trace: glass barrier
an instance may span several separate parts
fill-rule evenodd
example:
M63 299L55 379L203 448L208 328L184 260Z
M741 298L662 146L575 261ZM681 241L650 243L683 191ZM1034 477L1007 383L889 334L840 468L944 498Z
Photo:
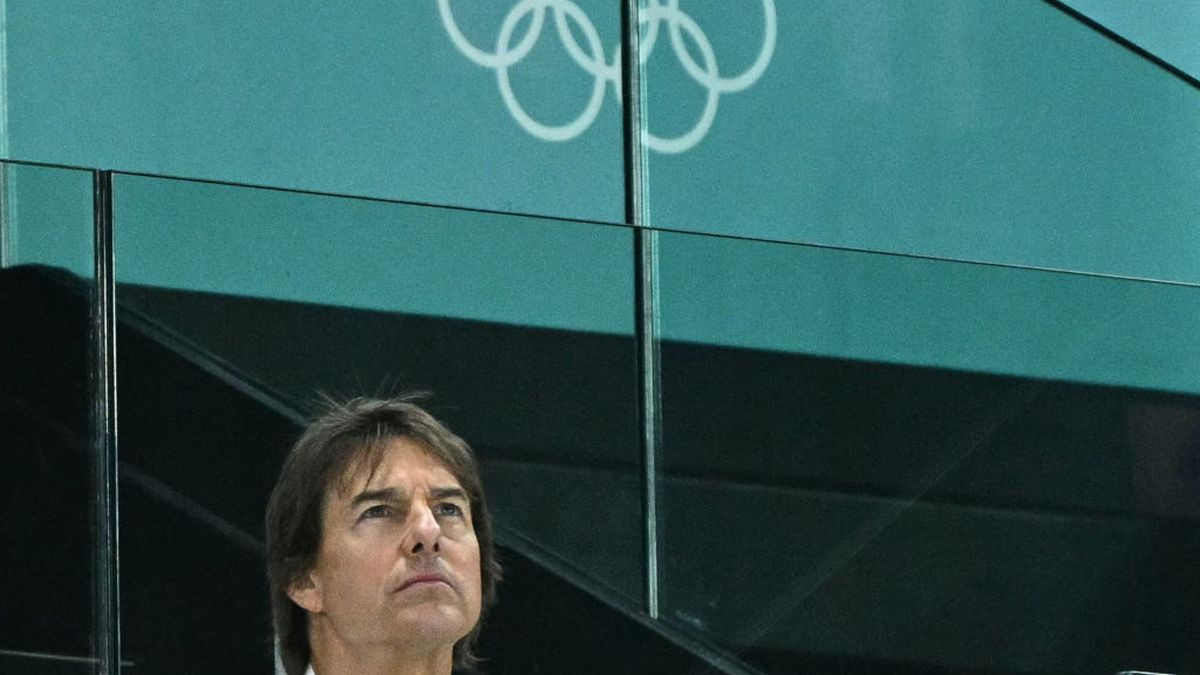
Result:
M93 570L95 563L95 488L91 389L93 349L92 308L94 290L92 172L0 163L0 386L0 450L5 458L0 477L0 567L5 577L0 598L0 671L27 673L92 673L97 655Z
M1200 554L1200 352L1193 335L1200 322L1200 287L664 232L659 239L663 441L659 492L662 616L720 640L765 672L1085 673L1126 671L1185 672L1200 661L1192 618L1200 606L1200 576L1182 573Z
M648 1L644 13L650 222L656 227L748 237L1170 280L1200 282L1200 249L1191 245L1200 215L1200 100L1196 88L1047 2L933 1L916 3L748 0L737 4Z
M3 220L2 259L4 266L37 265L52 267L83 280L90 280L94 277L93 218L93 198L90 171L0 162L0 216Z
M300 6L236 0L215 11L206 6L141 0L108 3L10 2L6 6L8 157L78 165L498 210L620 222L623 202L619 70L614 61L620 37L617 4L601 0L578 0L565 15L544 3L362 0L352 5L311 3Z
M642 604L644 555L640 546L613 546L613 542L640 542L642 512L637 427L631 232L628 228L117 174L114 183L118 303L121 313L122 586L125 654L148 663L167 663L184 655L222 672L253 667L269 655L269 623L262 557L262 513L281 461L320 391L336 397L431 390L430 410L475 446L498 526L540 546L613 600L638 609ZM166 592L179 584L198 595L212 592L184 580L215 569L227 580L229 603L200 602L204 611L180 613L192 600Z

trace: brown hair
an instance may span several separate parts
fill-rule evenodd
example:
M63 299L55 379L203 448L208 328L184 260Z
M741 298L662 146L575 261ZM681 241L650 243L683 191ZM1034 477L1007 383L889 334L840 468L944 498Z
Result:
M351 473L365 467L373 474L382 459L388 441L401 437L419 442L454 475L469 498L473 523L480 550L483 613L494 603L502 570L495 554L492 527L474 454L465 442L414 402L419 395L406 395L388 399L356 398L340 403L327 399L324 412L315 417L289 452L269 500L265 518L267 571L275 630L283 665L289 675L301 675L311 659L306 611L294 603L286 593L290 585L313 567L321 539L321 523L328 489ZM459 668L473 668L478 660L474 651L483 616L479 623L454 646L454 665Z

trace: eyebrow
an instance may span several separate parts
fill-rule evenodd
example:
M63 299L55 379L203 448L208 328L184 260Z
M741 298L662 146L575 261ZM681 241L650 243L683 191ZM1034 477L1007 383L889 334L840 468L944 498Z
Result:
M354 509L365 503L374 501L401 502L406 493L397 488L389 487L361 492L352 499L349 506ZM435 487L430 490L430 498L437 500L456 498L469 503L469 499L464 490L458 487Z
M437 500L453 498L457 498L469 503L470 500L464 490L458 487L436 487L430 490L430 498Z
M397 488L390 487L361 492L352 499L349 506L353 509L366 502L379 501L398 502L402 501L403 493Z

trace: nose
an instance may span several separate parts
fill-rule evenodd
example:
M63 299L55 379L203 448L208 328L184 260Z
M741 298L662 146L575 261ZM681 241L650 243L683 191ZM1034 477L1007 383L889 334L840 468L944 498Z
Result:
M440 543L441 527L432 511L427 505L419 504L412 509L410 526L407 533L404 548L412 555L430 555L440 552Z

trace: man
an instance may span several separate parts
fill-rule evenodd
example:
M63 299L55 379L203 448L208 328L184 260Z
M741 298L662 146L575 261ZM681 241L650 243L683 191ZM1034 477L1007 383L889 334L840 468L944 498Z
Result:
M475 666L474 646L482 613L494 600L501 569L495 557L490 520L475 459L468 445L407 397L385 400L360 398L334 405L312 422L288 454L270 499L266 513L267 563L275 628L282 660L288 675L418 675L444 675Z

